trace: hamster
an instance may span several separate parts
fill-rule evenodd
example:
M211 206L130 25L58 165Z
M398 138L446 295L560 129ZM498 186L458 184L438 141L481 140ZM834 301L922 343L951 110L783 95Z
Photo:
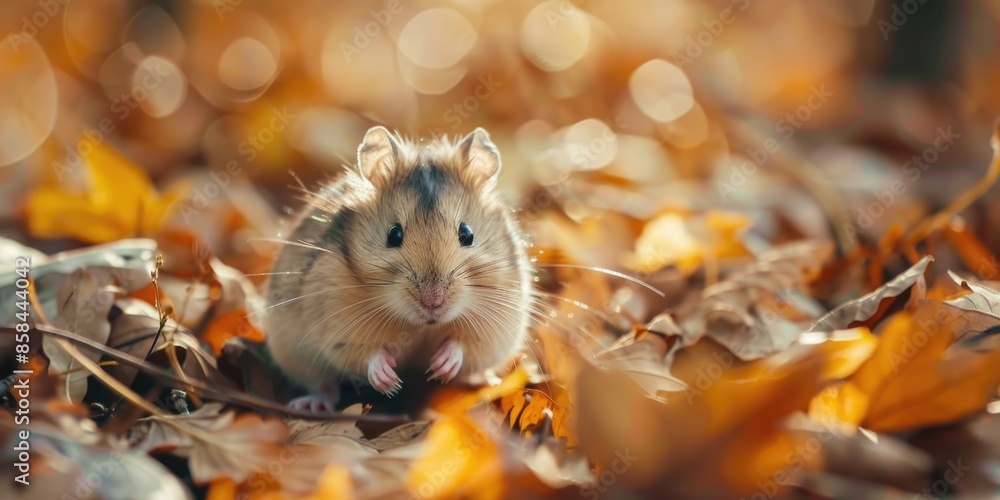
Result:
M531 283L529 262L509 210L499 198L495 184L502 165L499 152L481 127L459 141L440 139L422 143L409 142L378 126L367 131L357 151L357 167L308 196L310 204L302 210L275 261L266 291L267 306L263 322L267 345L276 364L293 379L308 387L313 393L289 402L291 408L332 412L343 376L357 376L385 395L393 396L402 388L395 369L406 365L424 367L430 378L445 382L509 362L521 346L528 331Z

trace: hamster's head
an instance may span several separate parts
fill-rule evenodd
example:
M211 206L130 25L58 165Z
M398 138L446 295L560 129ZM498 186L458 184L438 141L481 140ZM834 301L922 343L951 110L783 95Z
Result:
M345 237L340 239L348 270L370 302L364 309L388 315L402 323L414 325L443 324L456 321L485 330L510 328L524 309L522 297L526 293L527 265L507 207L499 200L495 185L501 165L498 151L481 127L459 141L440 139L415 145L393 136L383 126L369 130L358 150L358 171L347 174L359 192L366 193L349 204L340 223Z

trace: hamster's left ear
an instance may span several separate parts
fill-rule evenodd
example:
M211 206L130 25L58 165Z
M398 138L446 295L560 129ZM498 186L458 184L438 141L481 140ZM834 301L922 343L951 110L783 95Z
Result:
M385 127L375 126L368 130L357 152L357 158L359 173L368 181L377 186L389 178L399 159L400 146L392 135Z
M501 168L501 162L499 153L496 147L491 141L487 132L482 127L478 127L462 140L459 148L465 160L466 165L463 174L476 185L495 182Z

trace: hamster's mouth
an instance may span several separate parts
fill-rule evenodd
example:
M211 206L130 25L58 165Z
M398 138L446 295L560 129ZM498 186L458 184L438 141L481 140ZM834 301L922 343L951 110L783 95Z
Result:
M417 312L418 323L430 325L449 322L452 318L453 307L445 306L436 308L432 309L424 307L418 307Z

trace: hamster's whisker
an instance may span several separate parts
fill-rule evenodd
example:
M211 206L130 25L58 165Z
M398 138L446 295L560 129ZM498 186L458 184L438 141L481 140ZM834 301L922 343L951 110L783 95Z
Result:
M536 263L534 267L553 268L566 268L584 270L595 272L599 272L607 275L626 280L641 286L657 294L662 298L667 299L667 295L665 293L646 282L623 273L608 269L594 266L589 266L566 264L540 264Z
M407 270L410 272L411 276L416 276L416 273L412 265L406 256L401 247L400 246L397 250L399 254L404 260L405 264L406 262Z
M537 297L551 298L574 306L598 317L609 324L615 324L610 316L590 305L582 302L555 294L531 288L528 293ZM622 313L619 312L615 314L628 321L632 320ZM475 286L480 287L493 285L485 285L471 284L468 286ZM516 284L517 282L513 280L506 280Z
M513 255L473 266L466 269L459 273L459 276L468 278L472 278L492 272L503 267L507 267L508 263L519 259L519 256Z
M346 289L357 288L363 288L383 286L391 286L389 285L379 285L359 285L338 287L334 287L312 292L294 297L275 304L270 305L258 311L248 314L244 317L249 317L257 314L261 314L266 311L271 309L315 295L326 293L334 292Z
M598 317L608 324L615 324L611 317L584 303L577 300L551 293L533 289L528 292L537 297L551 298L569 304ZM619 312L618 314L628 320L629 319Z
M302 240L293 241L285 240L280 238L260 237L255 237L251 238L248 238L248 241L262 241L300 247L333 254L334 252L331 250L323 248Z
M551 308L547 311L542 310L538 306L549 306L539 301L525 305L520 303L515 294L508 294L486 293L480 292L479 298L495 303L504 305L513 310L518 311L520 307L526 307L529 314L537 315L537 318L533 317L540 325L547 326L551 322L562 328L564 332L570 334L574 330L556 319L553 314L557 312L555 308ZM576 324L575 328L594 341L599 344L599 340L583 326Z
M381 260L391 268L397 272L394 273L401 277L405 277L406 273L405 273L396 265L390 262L380 255L376 253L373 254ZM407 261L408 270L411 275L414 273L412 268ZM405 255L404 258L405 261Z
M338 348L340 341L356 331L355 329L364 325L368 320L386 309L387 305L375 303L369 305L358 313L353 320L335 334L321 344L313 358L318 360L324 353L332 357L339 356L352 365L356 362L361 362L366 361L359 358L355 360L357 349L352 349L350 345L346 348ZM347 353L345 357L344 352Z
M455 272L474 259L484 254L487 250L492 249L492 247L498 244L501 240L495 240L482 245L478 250L474 252L453 268L450 275L454 275Z
M376 317L384 318L386 315L380 313L388 308L389 304L376 304L362 310L352 321L340 329L336 335L331 336L330 340L325 343L322 350L324 351L335 347L339 340L354 332L358 329L367 325L371 318Z
M304 271L285 271L281 272L277 272L257 273L245 274L244 276L250 277L253 276L264 276L283 275L300 274L304 274Z
M370 301L386 297L390 294L382 294L360 300L352 303L332 313L321 320L308 331L299 341L299 346L301 346L305 339L322 324L334 316L347 309Z

